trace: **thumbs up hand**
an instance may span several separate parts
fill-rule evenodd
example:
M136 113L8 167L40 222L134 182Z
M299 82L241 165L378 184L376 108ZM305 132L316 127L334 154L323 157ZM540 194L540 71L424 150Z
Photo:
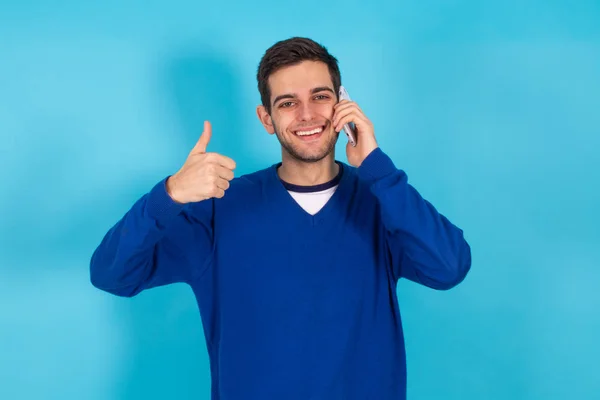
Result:
M212 135L212 128L209 122L205 120L204 125L204 131L196 144L190 152L184 164L178 172L168 178L166 184L168 193L174 201L182 204L201 201L211 198L222 198L229 187L229 182L233 179L234 175L233 171L237 165L231 158L215 153L206 152Z

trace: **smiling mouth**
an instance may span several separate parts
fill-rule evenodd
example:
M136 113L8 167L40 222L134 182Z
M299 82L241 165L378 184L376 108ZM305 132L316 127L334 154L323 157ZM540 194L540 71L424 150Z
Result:
M318 126L318 127L307 129L303 129L295 131L294 132L297 136L304 137L310 137L319 134L323 132L325 128L325 126Z

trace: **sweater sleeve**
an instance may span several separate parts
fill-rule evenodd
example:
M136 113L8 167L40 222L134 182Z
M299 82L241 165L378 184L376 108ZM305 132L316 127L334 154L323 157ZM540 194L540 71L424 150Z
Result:
M213 205L211 200L183 205L173 201L166 191L167 176L136 202L125 214L104 236L98 247L93 252L90 263L90 279L93 286L112 294L125 297L131 297L146 289L178 282L189 282L199 275L211 263L212 247L212 230L211 226Z
M386 243L391 262L392 272L396 280L402 277L434 289L447 290L463 281L471 266L471 251L462 231L441 214L408 183L406 172L396 168L393 161L378 147L363 162L358 169L359 178L367 184L379 203L382 221L386 231Z

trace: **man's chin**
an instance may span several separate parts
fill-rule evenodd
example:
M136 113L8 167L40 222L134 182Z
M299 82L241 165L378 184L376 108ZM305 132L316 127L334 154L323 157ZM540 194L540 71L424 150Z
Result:
M311 163L316 163L324 159L328 155L323 155L325 156L311 157L302 157L296 158L300 161L306 163L313 164Z
M309 163L315 163L324 159L334 151L336 142L339 137L339 133L337 133L334 141L326 144L320 143L319 148L316 148L315 143L306 143L302 141L297 141L297 136L290 142L281 141L283 140L278 134L277 136L285 152L292 158L298 161ZM323 139L322 137L319 141Z
M295 151L289 152L291 156L299 161L310 163L314 163L322 160L331 154L331 150L327 149L321 149L318 151L303 151L299 149L295 149Z

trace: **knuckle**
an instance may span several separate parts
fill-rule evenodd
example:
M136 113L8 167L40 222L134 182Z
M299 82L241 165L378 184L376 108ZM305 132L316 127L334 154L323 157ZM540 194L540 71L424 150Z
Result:
M193 156L195 160L197 160L198 163L205 163L207 159L206 156L206 154L196 154Z
M211 173L209 172L211 171L206 171L205 178L207 182L211 185L215 185L214 184L216 180L215 176Z

